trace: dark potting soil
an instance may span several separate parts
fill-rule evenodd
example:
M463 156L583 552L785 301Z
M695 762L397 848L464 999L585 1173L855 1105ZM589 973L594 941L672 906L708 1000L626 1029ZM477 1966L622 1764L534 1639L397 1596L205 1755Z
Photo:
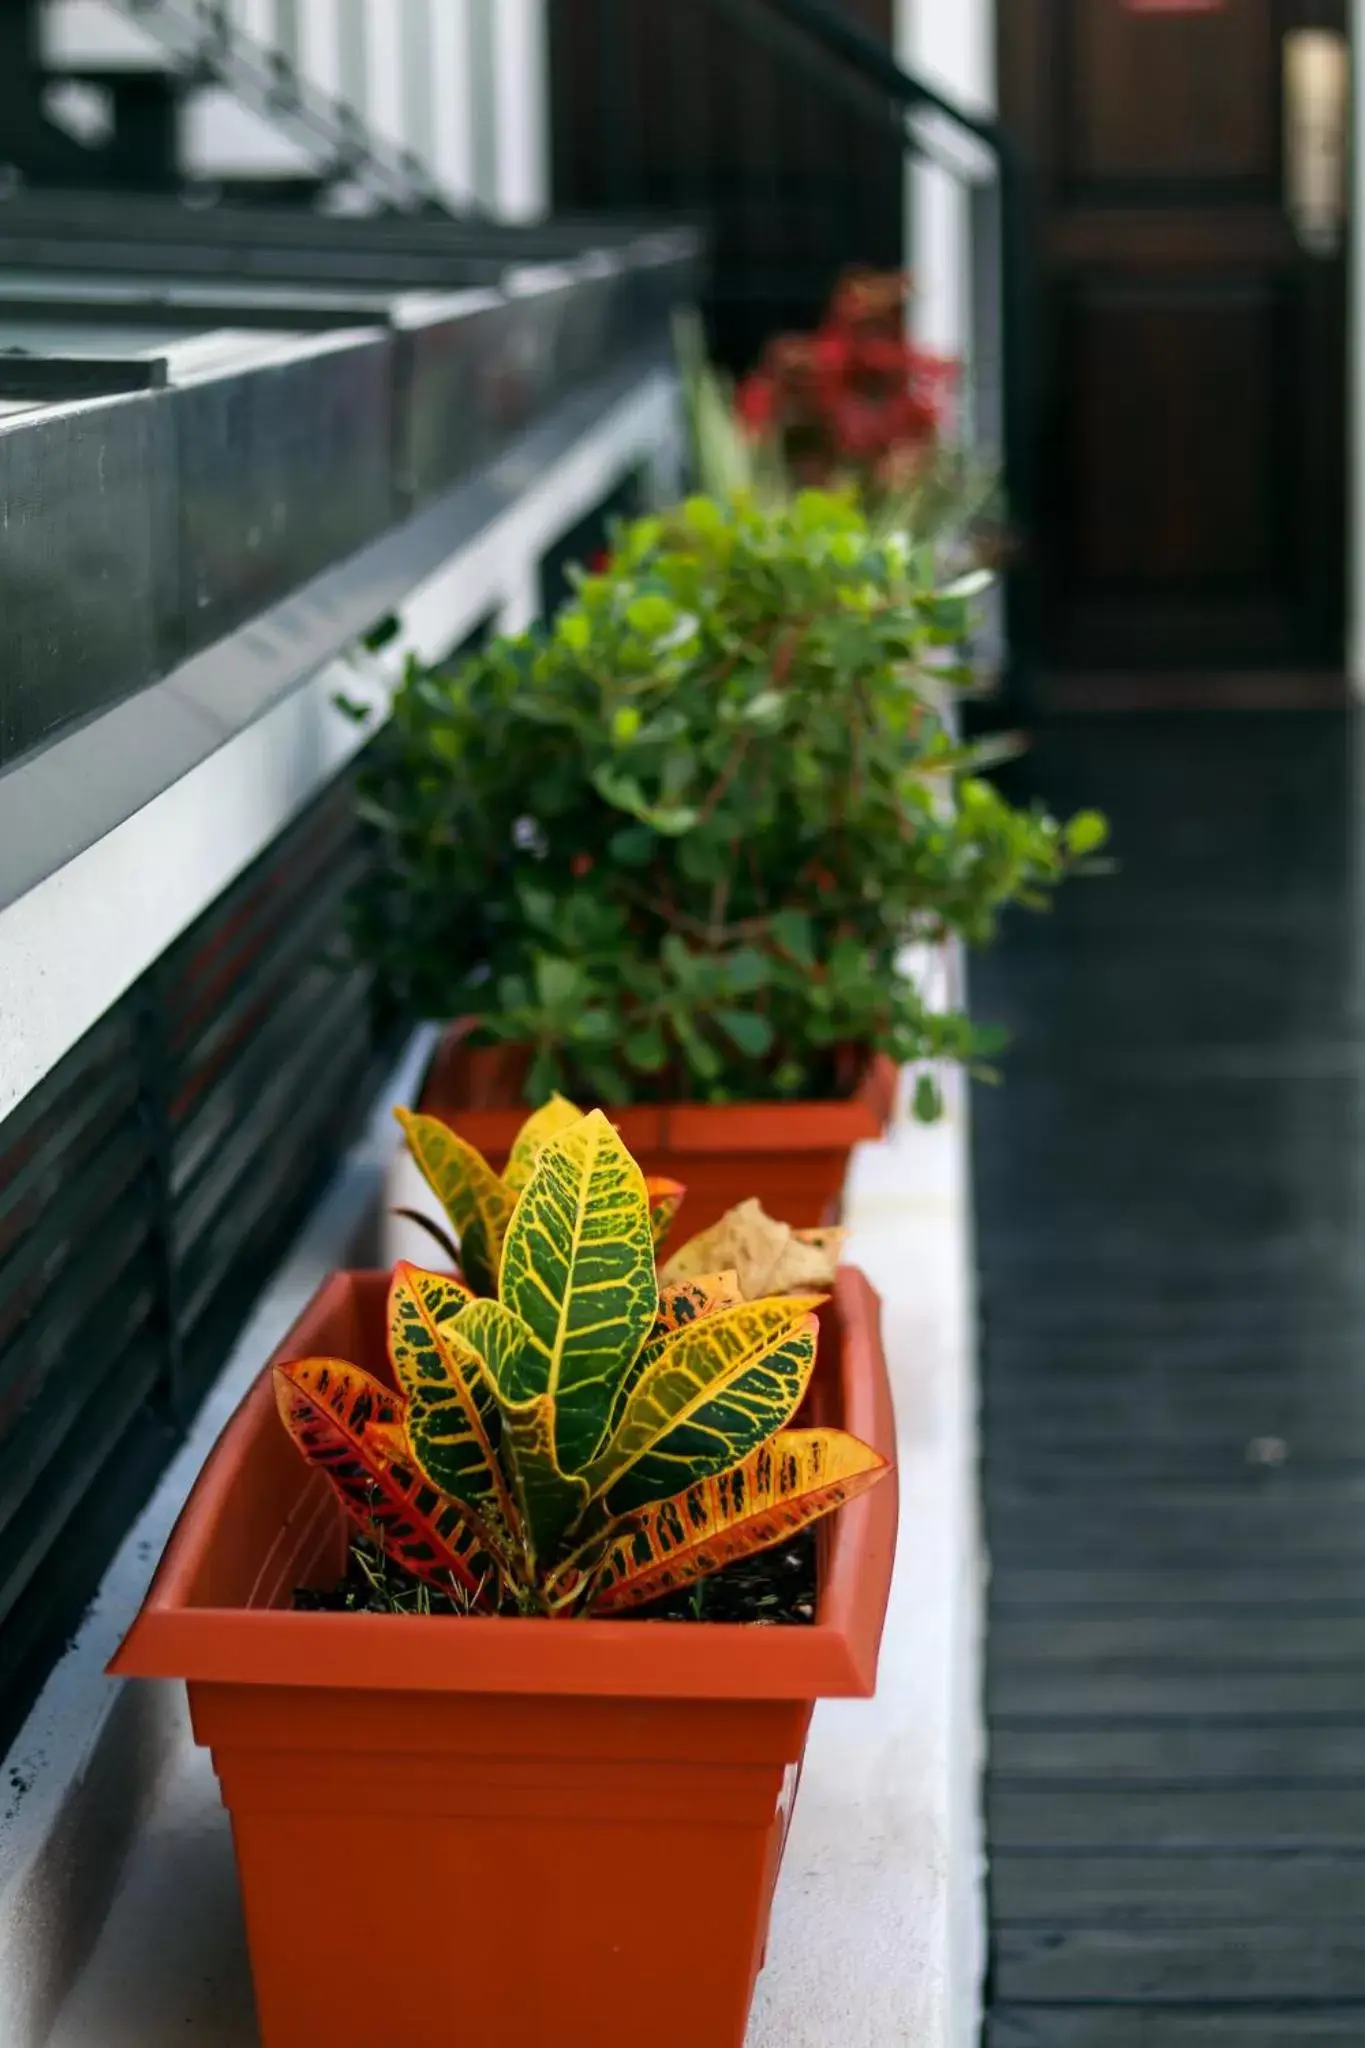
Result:
M816 1539L814 1530L805 1530L787 1543L734 1563L705 1579L618 1618L625 1620L667 1620L727 1622L760 1626L809 1624L814 1621L816 1594ZM427 1586L383 1560L359 1539L352 1544L345 1577L332 1589L296 1589L293 1601L295 1610L326 1612L417 1613L460 1617L469 1611L458 1599Z

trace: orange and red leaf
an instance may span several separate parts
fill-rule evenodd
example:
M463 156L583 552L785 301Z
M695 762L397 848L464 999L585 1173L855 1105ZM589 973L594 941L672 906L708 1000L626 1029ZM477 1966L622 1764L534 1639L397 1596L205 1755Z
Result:
M649 1208L651 1231L656 1252L662 1247L686 1194L686 1186L675 1180L660 1176L647 1176L645 1185Z
M276 1366L273 1374L277 1403L283 1422L301 1453L325 1474L350 1519L391 1561L425 1581L448 1588L451 1580L476 1602L497 1572L484 1532L474 1517L428 1483L411 1456L403 1426L403 1404L400 1398L355 1366L333 1359L313 1358Z
M839 1430L793 1430L780 1433L732 1470L698 1482L677 1495L631 1514L629 1527L612 1545L593 1577L586 1604L593 1615L610 1615L638 1607L707 1576L726 1565L786 1540L875 1484L888 1470L885 1458L858 1439Z

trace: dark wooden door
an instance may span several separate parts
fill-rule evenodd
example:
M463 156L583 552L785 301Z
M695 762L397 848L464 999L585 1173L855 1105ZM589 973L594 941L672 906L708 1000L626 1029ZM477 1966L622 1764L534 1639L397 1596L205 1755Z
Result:
M1342 664L1345 555L1345 288L1342 256L1306 253L1291 227L1284 202L1283 40L1291 28L1345 26L1341 0L1001 0L1001 105L1034 171L1038 263L1038 554L1042 656L1052 668L1092 671L1329 669Z
M814 327L840 271L855 263L897 269L905 259L904 172L901 146L878 100L846 97L827 60L805 38L774 33L781 16L742 0L550 0L552 188L559 212L681 215L701 223L709 239L705 304L713 349L731 368L748 368L774 333ZM893 0L843 0L852 19L890 46L893 30Z

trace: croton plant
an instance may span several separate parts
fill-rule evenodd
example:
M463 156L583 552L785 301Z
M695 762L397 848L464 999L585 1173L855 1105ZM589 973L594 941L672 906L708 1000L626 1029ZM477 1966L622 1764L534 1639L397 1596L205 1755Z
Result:
M485 1187L473 1233L493 1294L479 1295L460 1276L398 1266L387 1305L391 1387L342 1360L310 1358L275 1368L279 1412L300 1450L326 1474L351 1520L399 1569L462 1599L471 1612L607 1616L632 1610L789 1537L878 1481L887 1467L878 1452L839 1429L790 1427L816 1365L818 1296L799 1293L744 1300L733 1272L661 1281L656 1262L657 1222L644 1176L604 1114L554 1111L526 1130L499 1199Z

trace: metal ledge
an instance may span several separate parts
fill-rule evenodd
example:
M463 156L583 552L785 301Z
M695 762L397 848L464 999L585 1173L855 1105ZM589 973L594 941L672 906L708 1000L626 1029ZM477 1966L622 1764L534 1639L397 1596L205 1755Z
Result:
M0 1117L25 1096L129 986L350 760L367 735L336 707L341 692L381 713L408 657L439 661L488 615L521 626L537 615L539 565L546 551L639 467L664 477L677 464L677 387L670 367L653 355L570 398L487 471L302 592L136 696L29 757L0 779ZM358 636L392 613L399 629L377 654L364 650Z
M563 400L549 418L514 441L489 468L463 482L426 509L183 664L170 675L21 760L0 777L0 910L89 847L389 615L399 614L409 593L466 548L574 446L601 426L630 395L669 371L665 352L657 348Z

